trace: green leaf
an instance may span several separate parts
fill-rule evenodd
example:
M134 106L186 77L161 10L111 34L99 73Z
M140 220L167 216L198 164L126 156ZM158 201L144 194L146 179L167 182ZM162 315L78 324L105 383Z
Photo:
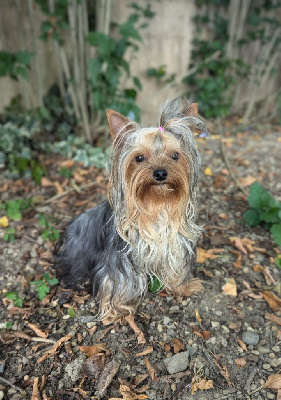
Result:
M251 186L250 188L250 192L248 200L250 206L255 209L263 211L262 210L265 208L270 206L270 202L274 199L273 198L269 192L260 184L258 182L254 182Z
M12 329L13 323L11 321L7 321L6 325L6 329Z
M34 55L35 54L27 51L19 51L15 54L16 60L17 62L24 65L29 66L30 62Z
M141 37L138 31L134 26L132 22L128 21L126 21L126 22L120 25L119 29L122 36L127 39L130 38L132 38L138 40L138 41L142 41Z
M142 85L138 77L134 77L133 80L136 87L140 90L142 90Z
M50 286L54 286L58 284L59 283L58 279L54 277L50 277L49 273L45 273L44 276L44 278L46 281Z
M243 214L243 218L244 224L248 225L252 227L255 227L259 225L260 221L259 213L255 210L252 209L247 211Z
M280 268L281 270L281 254L277 255L277 257L275 258L275 262L279 269Z
M17 298L14 303L14 306L17 307L22 308L23 304L23 300L21 298Z
M278 245L279 246L281 246L281 223L277 224L272 225L272 226L270 230L272 234L274 239Z
M68 309L68 315L73 318L75 317L75 312L73 308L71 307L69 308Z
M149 287L150 292L155 293L161 291L164 287L164 286L159 280L157 277L152 277L148 284L148 289Z
M15 74L16 76L20 76L25 79L28 80L28 74L26 68L20 65L19 65L17 66L16 66L15 70Z
M10 299L8 300L14 301L19 298L19 296L17 292L6 292L4 296L4 297Z
M264 221L270 223L278 223L280 220L279 216L279 212L280 212L278 208L274 208L276 209L269 209L268 211L260 213L260 215L259 216L261 221Z

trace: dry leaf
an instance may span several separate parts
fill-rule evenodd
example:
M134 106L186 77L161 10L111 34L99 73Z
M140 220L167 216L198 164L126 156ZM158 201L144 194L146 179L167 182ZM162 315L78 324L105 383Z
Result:
M273 311L281 310L281 299L271 292L269 291L263 291L262 294L264 298L267 302L270 307Z
M231 277L225 285L224 285L223 289L223 293L230 296L237 296L237 288L235 280L232 278Z
M240 269L242 266L242 255L239 251L233 250L231 251L229 251L237 256L237 260L233 263L234 268Z
M180 295L181 296L190 297L200 291L204 291L204 287L201 280L197 278L191 278L187 283L183 284L177 288L176 294Z
M132 392L130 388L126 385L120 385L120 389L119 390L122 396L122 400L143 400L148 399L148 396L145 394L137 394ZM115 400L113 399L108 399L111 400ZM118 399L120 400L120 398Z
M155 379L156 371L149 361L147 356L146 358L145 356L145 365L148 371L148 373L152 381L156 380Z
M243 368L246 364L246 360L243 358L237 358L239 359L235 359L236 366L239 368Z
M80 351L82 352L89 358L102 352L105 352L106 350L106 343L100 343L90 346L79 346Z
M202 322L202 319L200 315L198 310L197 309L193 310L195 311L196 320L200 323Z
M273 314L266 313L265 316L265 318L269 320L273 323L277 325L281 325L281 317L277 316Z
M96 393L95 393L98 397L102 397L106 391L108 387L112 381L117 372L118 372L120 365L118 362L113 359L113 360L108 363L104 369L99 377L98 381L96 384Z
M64 343L72 338L72 335L68 334L67 335L58 340L51 348L52 349L47 350L37 361L37 363L39 363L50 357L54 356L58 351L59 349Z
M194 326L191 327L193 333L202 338L205 340L209 339L211 335L211 332L210 331L206 331L204 330L200 331L199 332L198 327Z
M41 393L40 395L39 382L39 377L35 377L33 383L32 393L31 400L42 400Z
M143 355L151 354L153 352L153 348L152 346L148 346L145 350L141 352L136 354L136 357L145 356Z
M213 387L213 382L212 380L202 379L200 376L196 375L192 378L191 385L191 395L192 395L198 390L205 390L212 389Z
M29 323L26 324L35 332L37 336L42 338L46 338L50 335L48 334L50 333L42 331L38 326L37 324Z
M185 346L184 345L179 339L175 338L174 340L173 338L172 344L173 350L174 348L174 353L176 354L180 352L180 351L185 349Z
M241 177L238 179L241 185L241 186L245 187L249 186L257 180L256 177L250 176L246 176L248 177Z
M0 333L0 341L3 343L8 344L12 343L18 339L19 338L30 340L30 336L21 331L3 331L1 332Z
M246 344L240 339L237 339L237 341L240 346L243 350L244 351L248 351Z
M230 380L229 374L227 369L225 365L221 364L221 363L217 358L213 358L213 361L215 365L216 365L219 370L220 374L226 379L228 386L231 386L232 384L232 382Z
M199 263L203 263L208 259L215 259L219 256L215 254L218 254L224 252L224 249L212 249L204 250L203 248L199 247L197 247L196 252L197 250L196 262Z
M4 228L8 227L9 223L9 221L7 217L5 216L4 216L0 218L0 227Z
M206 167L204 171L204 174L207 176L213 176L213 173L210 167Z
M272 389L279 390L281 389L281 374L274 374L270 375L264 385L264 387Z
M255 264L254 266L253 264L253 269L255 272L259 272L263 273L264 277L265 277L266 283L268 286L272 286L271 285L276 283L275 279L272 276L268 267L259 265L260 264Z
M145 344L146 342L146 340L144 334L137 325L134 320L134 316L131 314L125 317L125 318L128 323L133 330L137 335L137 338L138 344Z

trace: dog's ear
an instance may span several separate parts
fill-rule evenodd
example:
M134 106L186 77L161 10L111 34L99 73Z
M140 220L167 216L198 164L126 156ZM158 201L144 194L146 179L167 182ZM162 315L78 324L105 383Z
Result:
M115 137L118 133L122 132L122 135L127 132L137 127L136 123L131 121L127 118L121 114L113 110L107 108L106 112L109 125L110 131L112 138L116 138Z
M198 115L198 104L196 103L191 103L187 110L186 109L185 116L190 117L196 117L197 119Z

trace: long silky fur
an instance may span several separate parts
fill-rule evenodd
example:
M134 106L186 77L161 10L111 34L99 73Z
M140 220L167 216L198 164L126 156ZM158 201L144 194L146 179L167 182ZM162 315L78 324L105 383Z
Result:
M125 125L115 136L111 157L112 169L108 191L109 200L94 208L87 211L74 220L66 230L62 246L56 257L56 265L67 285L90 279L93 295L100 304L100 317L104 318L109 316L133 312L138 303L147 290L147 276L157 276L166 287L174 289L188 278L194 262L196 244L202 230L196 223L198 180L200 160L193 132L194 126L202 131L206 129L202 120L193 116L188 116L189 103L177 99L166 104L160 119L160 124L166 133L176 138L180 144L181 151L188 164L188 177L183 184L186 188L186 203L173 222L168 208L164 208L156 220L149 222L149 215L131 194L126 179L126 169L127 161L142 137L159 131L158 127L142 128L131 122L127 130ZM146 227L142 227L142 221L146 221ZM134 212L128 213L134 206Z

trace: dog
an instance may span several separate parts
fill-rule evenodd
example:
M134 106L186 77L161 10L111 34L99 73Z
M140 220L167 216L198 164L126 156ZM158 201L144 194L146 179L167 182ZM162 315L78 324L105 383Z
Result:
M200 159L196 144L196 135L205 136L208 131L198 112L197 104L178 98L167 103L162 112L159 126L144 128L114 110L107 110L107 117L113 142L111 157L111 171L108 187L108 200L82 214L72 221L65 231L62 247L56 257L56 265L64 281L69 285L90 280L93 295L99 305L99 317L108 323L118 321L130 314L135 314L137 306L147 291L149 278L157 277L161 284L170 291L180 294L182 288L186 286L194 264L196 244L203 229L196 223L197 209L198 179L200 164Z

